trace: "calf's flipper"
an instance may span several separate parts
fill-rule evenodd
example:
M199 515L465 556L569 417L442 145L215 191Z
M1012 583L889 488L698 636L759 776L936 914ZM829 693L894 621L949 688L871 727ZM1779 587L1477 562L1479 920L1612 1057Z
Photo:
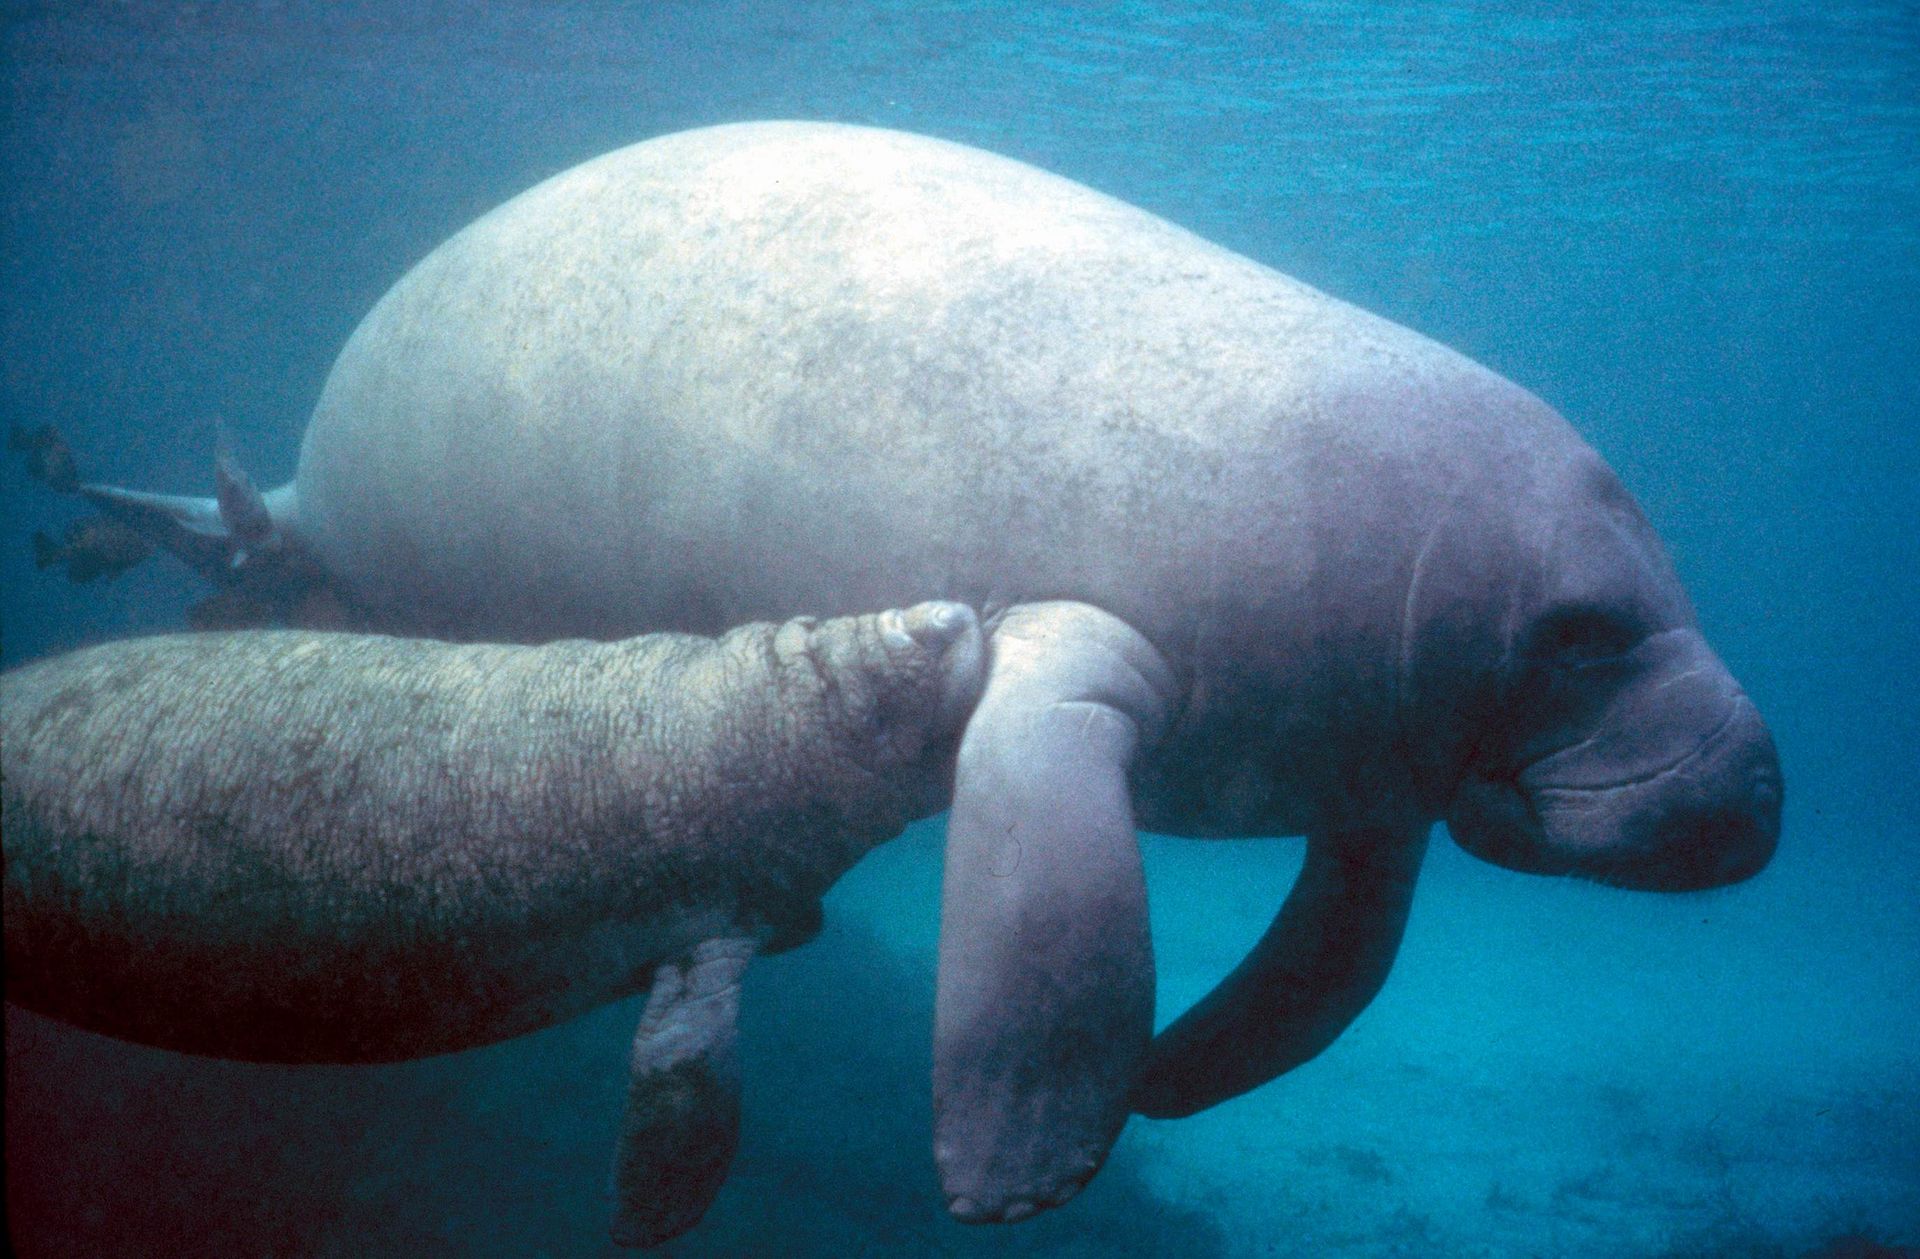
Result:
M737 1028L741 976L756 950L754 940L736 938L705 941L680 962L659 966L633 1044L627 1095L612 1177L614 1200L613 1241L626 1247L651 1247L681 1234L699 1222L723 1184L738 1144L741 1113Z

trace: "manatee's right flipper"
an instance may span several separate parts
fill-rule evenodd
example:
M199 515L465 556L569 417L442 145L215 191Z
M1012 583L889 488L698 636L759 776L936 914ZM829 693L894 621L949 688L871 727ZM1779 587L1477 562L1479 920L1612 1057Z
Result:
M701 943L683 963L659 966L633 1043L628 1092L611 1180L615 1203L611 1238L624 1247L651 1247L686 1232L700 1220L724 1182L738 1143L741 1111L737 1045L737 1023L741 976L757 947L752 939L718 939Z
M64 566L69 582L83 584L105 577L114 577L142 563L152 555L154 549L144 536L115 520L98 515L72 523L58 541L39 530L32 535L37 569Z
M1015 606L994 627L987 687L962 736L947 844L936 1011L935 1152L951 1214L968 1222L1015 1221L1069 1199L1101 1164L1128 1115L1128 1095L1152 1031L1154 978L1143 873L1131 807L1127 772L1137 750L1156 739L1168 721L1176 685L1173 673L1145 638L1115 617L1089 605L1061 602Z

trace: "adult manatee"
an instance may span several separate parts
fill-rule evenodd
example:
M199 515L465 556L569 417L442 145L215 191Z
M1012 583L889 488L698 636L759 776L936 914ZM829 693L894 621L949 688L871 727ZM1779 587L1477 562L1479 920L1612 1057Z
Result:
M962 741L950 825L937 1010L936 1151L952 1211L965 1220L1015 1219L1065 1199L1095 1170L1129 1111L1183 1115L1255 1086L1322 1049L1378 990L1396 949L1428 828L1440 818L1470 851L1515 868L1656 889L1707 888L1754 874L1777 842L1781 775L1762 719L1706 644L1657 538L1612 473L1548 405L1460 355L1110 198L1016 162L925 137L828 124L758 123L671 134L554 176L456 235L403 277L353 335L323 388L293 482L261 497L229 472L223 502L91 493L132 518L164 519L210 572L298 555L366 624L457 637L610 636L953 598L985 609L991 631L990 681ZM1307 835L1306 868L1267 937L1220 988L1149 1047L1154 987L1136 825L1184 835Z
M818 927L820 895L874 845L945 804L955 739L985 677L981 630L967 607L930 604L876 616L744 626L717 640L678 634L540 646L471 646L298 630L169 636L107 644L0 676L0 770L4 775L6 998L97 1032L189 1052L280 1062L371 1062L458 1050L535 1030L636 992L650 993L632 1052L629 1095L615 1172L618 1241L651 1245L695 1224L721 1183L738 1139L739 1097L733 1050L740 975L753 955L801 943Z

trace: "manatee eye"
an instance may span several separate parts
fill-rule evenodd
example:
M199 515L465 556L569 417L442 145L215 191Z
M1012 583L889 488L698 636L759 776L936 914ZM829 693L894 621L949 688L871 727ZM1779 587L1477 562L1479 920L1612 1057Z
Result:
M1530 640L1528 654L1537 659L1572 666L1601 663L1624 655L1639 642L1641 635L1637 626L1614 612L1596 607L1571 607L1551 613L1543 619Z

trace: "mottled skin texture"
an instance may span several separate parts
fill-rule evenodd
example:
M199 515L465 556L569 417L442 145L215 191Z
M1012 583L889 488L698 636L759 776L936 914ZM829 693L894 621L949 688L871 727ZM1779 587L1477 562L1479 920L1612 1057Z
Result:
M288 631L169 636L109 644L10 671L0 683L4 783L7 999L96 1031L179 1050L272 1061L373 1062L461 1049L540 1028L649 987L656 967L715 937L780 946L811 934L821 894L871 847L944 803L955 732L979 682L978 630L965 608L949 608L947 626L930 635L925 612L739 628L717 641L683 634L529 647L452 645L373 636Z
M463 637L610 636L952 598L982 608L993 632L991 678L959 751L945 888L936 1055L936 1150L953 1213L969 1220L1017 1219L1064 1200L1096 1170L1132 1106L1151 1115L1185 1114L1254 1086L1324 1048L1379 988L1396 950L1429 825L1441 818L1470 850L1513 867L1663 889L1713 886L1759 870L1777 840L1781 777L1766 727L1708 646L1652 530L1601 460L1546 403L1454 352L1108 197L1010 160L922 137L836 125L766 122L681 133L623 149L555 177L464 229L405 276L350 338L317 404L294 480L263 498L284 551L307 556L367 625ZM1183 835L1308 835L1306 875L1247 964L1149 1048L1154 983L1135 825Z
M755 953L793 946L818 929L821 894L866 852L947 798L958 731L985 681L979 621L963 604L932 603L866 617L749 625L716 639L666 633L611 643L485 646L296 631L184 635L110 644L21 668L0 677L0 776L4 777L6 987L8 999L98 1032L190 1052L286 1062L373 1062L462 1049L534 1030L642 990L649 996L635 1039L612 1185L616 1242L650 1247L694 1226L722 1185L739 1139L740 1101L735 1046L740 977Z

